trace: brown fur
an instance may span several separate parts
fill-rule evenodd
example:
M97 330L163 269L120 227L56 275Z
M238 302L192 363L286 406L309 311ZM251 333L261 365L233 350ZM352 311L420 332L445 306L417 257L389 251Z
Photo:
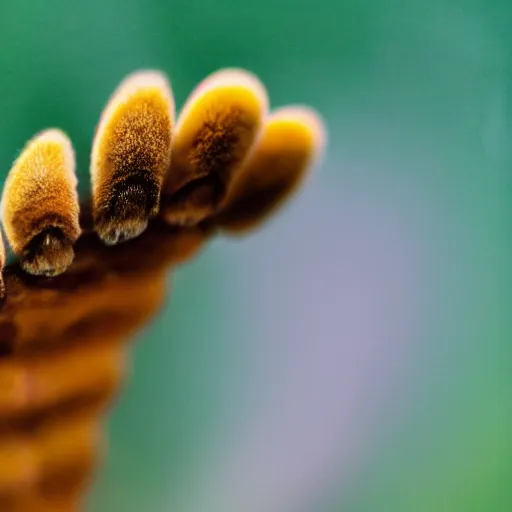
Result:
M297 189L301 185L312 165L323 149L324 137L322 122L314 112L301 108L286 108L275 112L269 119L264 129L263 135L253 154L231 188L216 222L231 234L242 233L258 226L270 215L274 213Z
M72 246L80 234L79 221L79 208L76 187L75 167L73 149L71 143L65 134L58 130L47 130L37 135L28 143L11 169L4 188L2 200L2 216L7 238L15 254L20 257L22 265L27 272L38 275L56 275L65 271L74 259Z
M263 87L249 74L239 71L224 71L212 75L204 81L190 97L180 117L173 141L172 150L173 158L170 170L165 182L163 194L164 198L163 215L167 223L175 225L192 225L213 214L224 198L232 179L248 155L260 131L266 111L266 96Z
M164 77L158 73L146 73L133 74L125 80L114 94L103 114L93 145L91 168L94 218L96 230L105 243L110 245L136 237L146 229L148 220L158 212L160 201L160 191L164 176L170 164L171 136L174 113L174 105L170 89Z

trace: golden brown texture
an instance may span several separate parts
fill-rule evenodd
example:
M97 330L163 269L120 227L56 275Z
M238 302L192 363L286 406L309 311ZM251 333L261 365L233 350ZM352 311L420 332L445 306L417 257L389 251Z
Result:
M254 76L245 71L228 69L220 71L211 75L200 84L188 99L178 121L172 144L172 163L163 187L163 216L170 225L193 225L214 214L217 208L224 198L230 184L246 158L258 136L266 114L268 101L264 87Z
M105 243L113 244L136 237L144 231L150 218L156 215L159 209L161 184L170 163L171 151L171 137L174 114L174 100L166 77L158 71L137 72L126 78L114 93L103 113L94 139L91 160L91 172L94 216L96 230Z
M19 492L20 488L28 489L32 488L52 475L59 475L79 467L90 466L95 457L100 438L100 425L97 417L90 412L81 412L61 417L57 416L43 421L28 433L3 433L0 442L0 495L7 496L13 492Z
M266 122L262 136L254 151L232 186L216 221L224 230L232 234L242 233L259 225L292 195L303 182L308 173L322 154L325 143L325 134L322 121L313 110L303 107L287 107L275 111Z
M300 184L322 142L322 127L317 117L309 111L288 108L274 113L266 124L264 137L258 146L259 129L247 129L244 115L235 121L216 115L237 98L245 98L242 102L256 125L263 122L266 105L265 93L252 80L229 82L234 72L225 70L223 81L215 83L216 95L223 88L232 93L213 97L223 101L202 139L187 139L200 117L195 109L208 95L209 79L198 89L196 99L186 107L180 119L181 148L189 148L181 155L188 155L187 172L171 174L179 183L176 193L167 197L167 215L150 220L148 227L140 236L123 244L108 246L103 243L105 232L96 233L92 212L82 205L81 213L82 235L74 246L76 257L66 273L51 278L26 274L18 263L5 268L6 297L0 304L0 512L80 512L82 500L101 459L103 448L101 429L103 416L126 377L128 340L156 314L166 294L167 272L194 256L207 240L222 229L246 231L257 225ZM120 161L116 144L102 148L104 162ZM104 194L114 201L119 194L115 188L118 182L111 177L104 184ZM173 227L166 222L169 212L179 213L177 218L194 225L187 227ZM115 207L110 221L118 226L125 220L125 209ZM222 184L213 202L203 201L212 183ZM229 124L238 134L236 143L223 134ZM224 143L210 145L217 136ZM224 208L221 216L215 215L220 205ZM216 99L209 105L219 107ZM99 176L93 174L93 185ZM123 147L125 132L120 142Z
M125 244L111 247L103 245L94 233L84 234L76 244L76 257L68 272L52 279L24 274L20 266L10 266L5 270L6 298L0 309L0 508L1 512L60 510L79 510L77 486L83 490L96 468L101 449L98 436L103 414L119 390L126 373L127 339L157 312L165 295L166 270L193 256L211 233L197 227L179 231L155 220L142 236Z
M51 129L40 133L30 140L10 170L4 187L2 199L2 219L9 243L14 252L18 256L25 271L38 275L56 275L65 271L73 260L73 245L80 234L78 197L76 190L75 161L71 141L61 130Z

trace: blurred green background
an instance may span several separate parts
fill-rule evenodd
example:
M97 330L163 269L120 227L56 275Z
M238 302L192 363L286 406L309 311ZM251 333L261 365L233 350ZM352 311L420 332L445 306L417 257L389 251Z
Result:
M0 8L0 169L3 177L26 140L44 127L59 126L70 134L77 152L82 193L87 194L89 152L95 123L111 91L126 74L138 68L162 68L170 74L178 107L201 78L223 66L240 66L257 73L268 87L272 104L309 103L323 114L330 133L326 160L300 196L259 233L238 243L221 238L173 277L173 290L159 318L138 337L131 380L110 422L110 455L88 505L91 512L183 511L238 512L504 512L512 510L512 356L511 352L512 260L511 208L512 188L512 4L504 0L261 0L257 2L198 0L131 0L74 2L51 0L3 2Z

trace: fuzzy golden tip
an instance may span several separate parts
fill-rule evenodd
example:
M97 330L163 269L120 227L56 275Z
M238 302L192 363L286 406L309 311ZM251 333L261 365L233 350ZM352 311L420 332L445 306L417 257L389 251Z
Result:
M218 224L226 231L232 234L243 233L258 226L277 210L302 185L310 170L316 167L323 155L326 142L326 133L323 121L315 111L307 107L299 106L288 106L274 111L269 117L264 128L262 136L254 152L233 184L217 218Z
M75 157L71 141L65 133L57 129L49 129L40 133L29 141L15 162L8 175L3 192L2 201L2 218L8 241L14 252L20 259L21 266L30 274L51 276L61 274L69 267L74 257L73 245L80 235L79 218L79 208L75 170Z
M198 85L187 101L179 117L172 145L172 164L163 187L163 217L170 225L193 225L214 214L224 198L230 183L245 160L258 137L268 109L268 100L266 91L262 83L253 75L247 71L235 69L223 69L211 75Z
M161 186L171 158L171 137L174 120L174 101L169 83L164 74L156 71L140 71L130 75L121 82L108 103L102 115L94 138L91 161L92 200L95 228L99 236L106 244L111 245L137 237L146 229L149 219L157 214L159 209Z

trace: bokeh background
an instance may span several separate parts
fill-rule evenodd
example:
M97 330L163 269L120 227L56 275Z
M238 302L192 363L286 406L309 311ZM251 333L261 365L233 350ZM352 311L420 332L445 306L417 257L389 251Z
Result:
M222 0L91 0L80 2L31 0L0 3L0 172L3 178L25 141L42 128L57 125L70 133L77 151L82 193L87 193L89 152L95 123L110 93L124 75L140 67L158 67L170 73L178 105L205 75L223 66L241 66L258 74L268 87L273 107L295 102L312 104L326 119L330 142L324 162L295 201L260 232L239 242L221 238L172 277L172 292L159 318L138 337L130 383L110 421L110 456L89 501L89 512L263 512L504 512L512 510L512 224L512 4L505 0Z

